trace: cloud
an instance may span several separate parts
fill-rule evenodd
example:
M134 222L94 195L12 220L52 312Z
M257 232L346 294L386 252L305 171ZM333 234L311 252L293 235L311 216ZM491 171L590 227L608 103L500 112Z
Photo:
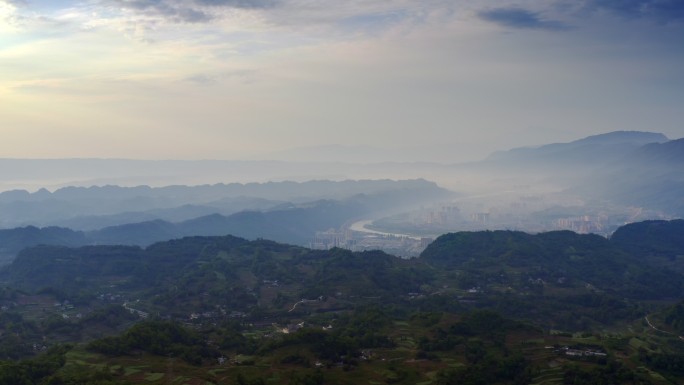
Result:
M113 3L123 7L138 9L151 9L178 8L182 6L188 7L199 6L228 7L231 8L262 8L271 6L275 0L197 0L191 1L169 0L110 0L109 3Z
M197 85L208 86L218 85L225 81L231 80L237 84L251 84L255 82L256 71L250 70L237 70L216 74L208 74L200 73L187 77L183 80Z
M148 16L155 17L161 17L172 22L191 23L199 23L212 21L217 18L214 11L218 8L232 9L242 9L244 10L269 8L275 5L277 0L195 0L191 1L173 0L104 0L102 4L112 5L122 9L133 11Z
M200 9L191 6L174 4L174 2L161 0L112 0L106 2L122 9L129 10L149 16L155 16L164 18L176 22L196 23L209 21L214 18Z
M196 0L197 4L205 6L217 6L235 8L246 9L250 9L269 8L277 4L277 0Z
M498 24L505 27L524 29L555 30L564 30L570 28L566 25L558 21L548 20L542 19L538 13L521 8L512 7L510 8L497 8L480 11L477 15L480 19Z
M300 28L308 29L324 26L354 30L381 29L401 22L410 17L420 18L435 12L439 12L452 7L450 0L423 0L419 2L412 0L383 0L379 1L349 0L342 2L331 0L96 0L114 11L125 10L135 15L151 18L160 18L167 22L176 23L194 23L219 21L240 11L244 14L248 14L256 20L264 21L271 26L296 26Z
M609 11L624 17L633 18L647 18L655 20L662 23L677 22L684 21L684 1L680 0L587 0L585 6L590 10L602 10Z

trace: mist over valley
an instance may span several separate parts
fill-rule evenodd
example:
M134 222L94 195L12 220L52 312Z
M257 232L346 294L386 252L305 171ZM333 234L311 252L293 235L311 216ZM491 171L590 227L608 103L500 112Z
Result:
M684 162L682 142L657 133L617 131L562 143L500 151L480 161L456 164L223 161L143 161L94 159L38 160L2 159L0 164L13 170L3 182L29 188L0 191L1 327L17 338L0 340L0 355L30 367L36 359L69 362L77 354L84 384L101 375L115 383L147 383L150 379L178 377L160 372L165 356L178 357L178 373L209 370L211 384L265 378L250 369L256 366L270 367L272 380L296 365L299 378L350 383L346 373L396 383L387 359L406 361L404 384L438 371L443 379L490 378L493 383L507 383L511 374L523 383L572 376L663 384L680 381L684 268ZM99 364L130 368L134 356L143 357L143 377L116 370L96 371ZM475 340L491 360L483 367L467 351ZM38 180L73 180L74 185L30 188ZM467 371L450 371L441 367L444 360L464 360ZM79 377L57 364L45 378ZM507 371L507 351L518 351L515 372ZM147 175L157 175L159 185L136 184ZM96 183L101 172L121 185ZM605 372L606 365L625 365L621 372ZM627 369L638 362L650 371ZM16 369L5 369L0 375L14 375ZM589 369L576 371L577 361ZM58 341L68 341L77 347L66 347Z

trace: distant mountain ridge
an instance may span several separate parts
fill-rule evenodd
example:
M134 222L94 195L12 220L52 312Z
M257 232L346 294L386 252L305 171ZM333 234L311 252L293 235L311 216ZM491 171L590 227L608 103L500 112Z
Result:
M557 143L544 145L536 147L524 147L493 153L484 161L489 162L520 162L524 163L549 162L556 164L572 163L577 164L600 161L607 161L621 158L626 153L648 144L665 142L669 140L664 134L658 133L635 131L616 131L587 137L567 143Z
M293 200L305 201L319 199L340 199L362 193L370 194L397 189L436 187L435 183L423 179L401 180L385 180L347 180L341 181L319 180L313 180L305 182L295 182L291 181L256 183L238 183L185 186L177 185L161 187L152 187L145 185L130 187L111 185L83 187L64 187L51 192L46 189L41 189L33 193L23 190L13 190L0 192L0 202L55 200L90 200L115 197L119 200L148 198L163 199L174 201L187 201L210 202L221 199L247 197L264 199Z
M664 134L660 133L640 131L614 131L607 133L589 136L572 142L570 143L575 145L588 144L607 144L626 143L643 144L641 145L652 143L660 143L670 141Z
M630 157L633 161L658 163L664 166L670 165L673 166L678 166L684 164L684 138L665 142L651 143L643 146L633 153Z
M311 241L316 232L340 227L347 222L388 210L394 210L398 207L403 209L434 200L440 200L449 197L452 193L429 182L419 181L404 183L390 183L385 181L380 183L400 188L377 189L368 194L356 194L342 200L320 200L296 204L290 203L280 204L268 210L247 210L225 215L213 213L175 222L156 219L120 224L87 231L76 231L71 229L51 226L42 229L34 226L0 230L0 256L9 259L23 248L44 244L67 246L74 246L104 244L118 244L147 246L153 243L188 236L216 236L230 234L249 239L265 238L289 244L306 245Z
M348 204L330 201L324 201L310 207L300 207L262 212L258 211L244 211L227 216L213 214L176 223L158 220L114 226L86 233L90 244L122 244L147 246L153 243L188 236L217 236L229 234L248 239L264 238L291 244L306 245L317 231L338 227L343 223L365 212L364 207L357 204Z
M384 196L392 202L394 197L411 195L413 201L430 200L440 196L449 196L450 192L425 179L401 180L365 180L290 182L246 183L216 184L212 185L151 187L147 186L126 187L114 186L68 187L52 192L42 189L32 193L22 190L0 192L0 228L22 227L27 225L72 227L77 230L93 230L108 226L159 219L177 222L215 213L229 215L245 210L265 211L322 200L344 200L361 197ZM381 204L382 200L375 202Z
M661 218L673 218L684 217L684 139L669 140L665 135L658 133L634 131L618 131L588 137L567 143L557 143L536 147L520 148L494 153L484 161L472 165L473 169L510 178L535 178L534 182L543 181L553 184L556 188L586 201L600 202L604 205L615 205L661 211Z
M597 164L591 172L578 181L571 191L576 191L589 198L608 200L614 203L636 207L643 207L662 211L668 218L684 218L684 139L678 139L666 142L647 144L625 154L620 158L612 162L604 164Z
M34 226L0 230L0 257L10 261L13 256L24 248L45 245L76 247L90 245L125 245L148 246L154 243L189 236L218 236L230 234L249 239L263 238L276 240L285 243L305 245L312 239L315 231L330 228L336 228L347 220L363 213L362 207L331 202L308 208L296 208L266 212L250 211L241 212L227 216L213 214L175 223L157 219L148 221L113 226L91 231L75 231L67 228L55 227L38 228Z
M684 139L670 140L661 133L634 131L617 131L562 143L550 144L533 148L521 148L494 154L485 161L451 165L422 163L402 164L343 165L323 162L314 164L287 163L287 173L297 169L304 174L329 173L358 173L379 174L386 178L399 174L418 178L406 180L377 180L240 183L155 187L146 186L124 187L114 186L66 187L51 191L44 189L32 192L17 190L0 193L0 228L58 226L86 232L149 221L148 230L156 227L159 234L170 233L169 229L154 223L158 220L174 224L214 214L227 217L242 211L267 212L299 207L308 202L354 199L368 207L379 205L377 212L385 210L394 201L396 209L409 209L407 202L369 198L391 192L416 195L415 201L447 196L445 190L423 178L446 181L442 185L482 197L482 208L470 207L471 211L486 211L500 204L493 198L488 201L487 195L499 191L510 195L521 194L532 196L567 207L572 202L567 214L561 217L544 214L545 206L536 212L523 212L526 202L510 202L520 207L507 206L501 211L516 211L513 215L526 215L532 220L520 223L525 227L539 218L543 221L530 225L550 229L553 220L572 218L600 212L602 207L609 207L619 218L612 217L607 232L628 220L684 218ZM160 171L160 175L171 173L170 166L178 166L181 173L199 166L225 174L217 180L231 180L233 171L247 172L278 171L284 162L215 162L91 160L59 160L54 164L44 161L0 160L0 169L8 164L9 176L19 176L27 166L36 177L42 172L75 172L66 166L82 167L94 174L121 173L125 166L137 172L137 167ZM644 213L632 218L630 212ZM517 228L505 224L498 228ZM270 233L276 240L286 240ZM144 182L154 185L154 179Z

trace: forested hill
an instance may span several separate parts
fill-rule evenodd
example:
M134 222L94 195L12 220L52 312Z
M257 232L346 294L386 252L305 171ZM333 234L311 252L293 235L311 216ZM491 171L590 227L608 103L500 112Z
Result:
M16 253L25 248L42 244L48 244L64 246L80 246L88 243L85 233L71 230L66 228L54 227L38 228L34 226L28 226L26 227L0 230L0 257L11 260Z
M673 331L679 335L684 336L684 299L678 303L669 307L662 311L660 315L662 319L664 324L672 328Z
M217 237L191 237L154 244L147 248L124 246L89 246L77 248L42 246L23 250L13 263L2 270L0 277L8 286L32 292L51 289L72 300L91 301L98 293L111 291L112 286L129 294L136 293L146 299L155 298L155 306L161 306L162 312L197 311L218 306L227 306L236 310L246 311L259 303L262 309L285 308L304 298L317 298L321 296L353 297L366 296L380 296L384 298L419 290L419 285L430 280L424 271L426 267L416 261L403 260L381 252L354 253L341 249L319 251L262 240L251 241L231 236ZM278 288L287 288L276 302L274 294L281 290L271 288L268 300L259 300L255 295L266 282L278 282Z
M680 299L684 297L684 276L681 257L664 258L628 248L618 240L610 240L594 235L581 235L566 231L533 235L508 231L447 233L427 248L420 258L405 260L380 252L355 253L340 249L320 251L263 240L250 241L232 236L214 237L192 237L157 243L146 248L118 246L90 246L77 248L44 246L23 250L13 263L0 271L0 280L10 287L33 292L49 290L69 299L88 303L99 293L122 291L129 298L134 295L159 313L201 311L222 306L246 312L263 311L285 311L302 299L327 298L324 307L346 307L363 298L373 298L386 304L403 303L417 296L427 296L433 301L456 301L462 307L461 297L474 295L480 298L465 300L544 325L560 325L568 329L611 323L621 319L635 319L642 315L641 301ZM680 222L665 222L661 229L675 228ZM584 317L571 318L573 313Z
M678 256L684 255L684 220L663 221L647 221L629 224L621 227L611 236L611 242L618 245L625 250L637 254L654 254L674 259Z
M662 221L631 225L624 230L620 229L611 240L595 235L582 235L567 231L548 232L535 235L512 231L461 232L443 235L434 241L420 256L423 261L438 268L468 270L484 280L484 272L493 273L499 271L505 274L526 272L522 275L542 281L547 285L587 284L605 291L635 298L653 298L664 297L681 298L684 294L684 281L681 276L684 271L684 246L676 241L684 238L681 221ZM667 249L668 259L653 255ZM667 246L660 246L661 239L671 239ZM636 230L643 227L651 230L642 232ZM630 235L624 236L627 231Z
M513 372L521 375L519 383L541 383L546 379L576 383L667 384L670 378L681 379L682 349L680 339L684 290L681 251L672 247L667 257L651 251L647 245L681 224L676 221L638 224L651 230L629 236L640 248L629 247L620 236L610 239L564 231L533 235L510 231L464 232L441 236L418 258L405 260L378 251L357 253L342 249L313 250L266 240L251 241L233 236L191 237L156 243L146 248L131 246L40 246L23 250L12 263L0 270L0 332L0 357L15 359L33 355L63 342L86 342L53 366L86 373L105 368L96 378L126 378L137 384L177 378L225 378L212 383L267 383L241 380L235 373L254 378L277 370L287 384L326 383L336 384L365 383L367 378L379 378L378 383L412 384L432 381L429 373L440 373L440 383L509 384ZM0 362L0 383L30 384L38 381L14 381L16 372L32 373L34 360L17 365ZM644 366L670 377L654 382L633 380L651 375L622 369ZM315 371L320 382L289 381L286 376ZM397 377L393 373L403 367L413 368L410 376ZM84 384L96 383L95 377L77 382L49 382ZM345 381L322 380L339 376Z

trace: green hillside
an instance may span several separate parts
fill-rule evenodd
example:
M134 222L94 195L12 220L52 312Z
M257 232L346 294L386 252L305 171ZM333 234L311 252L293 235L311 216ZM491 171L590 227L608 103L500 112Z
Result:
M682 383L679 357L684 354L684 343L679 336L684 276L671 266L681 262L676 258L665 267L657 245L649 249L647 240L662 237L661 231L677 231L678 221L660 223L652 232L632 234L628 239L640 247L628 247L621 239L554 231L535 235L508 231L470 232L442 235L418 259L404 260L378 251L357 253L341 249L315 250L263 240L250 241L232 236L184 238L155 244L145 248L122 246L92 246L77 248L42 246L24 250L0 274L5 289L0 293L0 359L0 383L100 384L137 383L238 384L530 384L561 383L652 384Z

